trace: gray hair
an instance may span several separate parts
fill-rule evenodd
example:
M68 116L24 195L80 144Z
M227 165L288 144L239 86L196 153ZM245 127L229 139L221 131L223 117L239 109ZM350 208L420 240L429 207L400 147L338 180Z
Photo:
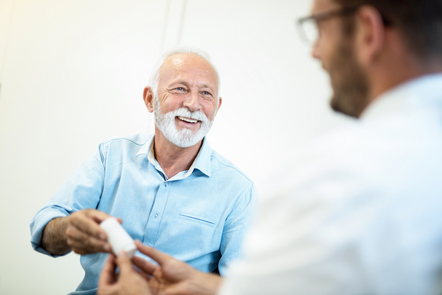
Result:
M156 63L150 76L149 80L149 84L155 97L158 95L159 75L161 69L166 59L171 56L177 54L193 54L199 56L203 58L211 65L215 72L217 77L218 87L218 95L217 99L219 99L220 89L220 77L217 69L213 63L211 62L210 57L206 52L200 49L194 47L186 46L179 47L175 47L165 52L159 59Z

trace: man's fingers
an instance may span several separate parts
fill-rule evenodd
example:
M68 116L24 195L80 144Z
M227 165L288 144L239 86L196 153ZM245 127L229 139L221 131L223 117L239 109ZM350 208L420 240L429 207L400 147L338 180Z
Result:
M69 226L66 231L67 240L67 244L76 252L86 252L84 253L78 253L80 254L100 252L110 252L111 248L109 243L105 241L97 239L96 238L82 232L73 226Z
M111 217L113 217L101 211L95 210L89 209L91 210L85 210L85 215L96 222L98 224L99 224L106 219Z
M111 253L111 248L109 244L101 241L96 240L96 244L87 243L89 244L85 245L84 241L79 241L71 239L67 239L67 243L69 246L75 253L80 254L88 254L102 252L107 253Z
M101 288L105 286L110 285L115 282L115 258L111 253L108 258L102 270L101 275L100 275L98 284L99 288Z
M70 239L81 241L87 240L93 237L88 234L78 229L77 227L73 226L68 226L66 230L66 236Z
M135 256L132 258L132 262L141 270L145 273L152 275L155 270L158 266L150 262L145 260L142 258Z
M142 253L148 256L157 262L161 265L167 261L170 257L170 256L154 249L154 248L143 245L142 243L137 240L135 243L137 247L138 250Z
M70 220L70 224L77 228L80 231L101 240L107 240L107 236L105 231L99 226L97 222L92 219L87 215L85 214L89 214L91 213L86 213L83 211L79 211L75 213L74 213L69 216Z

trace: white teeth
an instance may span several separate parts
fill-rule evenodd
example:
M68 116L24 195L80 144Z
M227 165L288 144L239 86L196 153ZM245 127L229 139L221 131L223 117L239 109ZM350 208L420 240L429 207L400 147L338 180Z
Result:
M178 118L183 121L191 123L196 123L199 121L195 120L192 119L179 116Z

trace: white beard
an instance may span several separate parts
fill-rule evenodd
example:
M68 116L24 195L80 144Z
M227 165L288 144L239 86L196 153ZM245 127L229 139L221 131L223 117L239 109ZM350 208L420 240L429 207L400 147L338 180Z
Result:
M193 146L203 139L212 126L214 120L210 121L202 111L191 112L186 108L181 108L164 114L162 113L160 103L157 95L154 95L153 103L155 123L158 128L169 141L175 145L183 148ZM179 131L178 130L175 124L175 118L178 116L185 117L201 121L201 125L198 131L194 134L192 130L185 128Z

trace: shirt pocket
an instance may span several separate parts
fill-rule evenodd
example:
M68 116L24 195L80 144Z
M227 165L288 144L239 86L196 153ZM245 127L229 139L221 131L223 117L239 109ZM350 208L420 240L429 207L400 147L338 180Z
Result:
M195 222L208 225L209 226L215 226L215 222L212 221L205 217L201 217L195 214L182 212L179 215L179 219L182 220L186 220Z
M183 249L186 249L196 256L200 256L219 250L219 244L221 239L220 234L217 234L217 229L216 222L212 219L208 218L202 214L185 212L180 212L173 234L175 240L180 244Z

